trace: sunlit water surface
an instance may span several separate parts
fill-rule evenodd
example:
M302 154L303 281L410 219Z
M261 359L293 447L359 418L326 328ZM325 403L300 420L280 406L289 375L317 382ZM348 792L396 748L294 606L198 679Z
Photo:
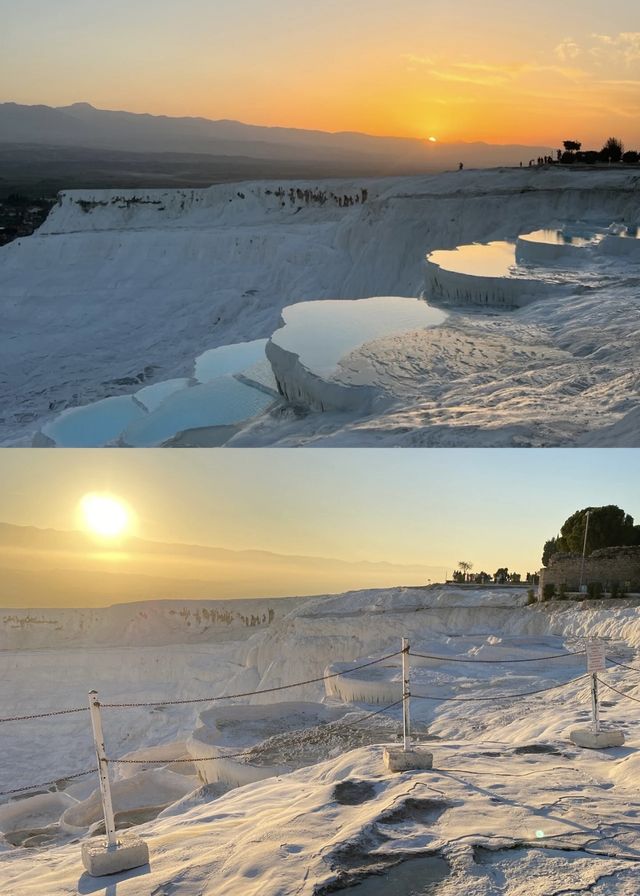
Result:
M376 297L356 300L325 300L301 303L284 308L282 315L286 325L275 332L271 340L283 349L298 355L302 364L309 370L320 375L326 375L334 372L341 359L363 344L384 337L440 325L447 317L446 312L431 307L422 300L404 297Z

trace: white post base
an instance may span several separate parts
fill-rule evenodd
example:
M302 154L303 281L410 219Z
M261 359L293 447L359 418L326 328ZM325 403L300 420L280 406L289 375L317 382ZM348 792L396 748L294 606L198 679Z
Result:
M624 733L620 730L603 730L596 732L589 728L575 729L570 732L569 739L577 746L590 749L601 749L622 746L625 741Z
M397 772L410 770L431 769L433 766L433 754L424 747L419 746L415 746L405 752L401 746L384 747L383 757L386 768L390 771Z
M149 852L147 844L137 836L129 835L122 835L115 847L108 847L103 839L93 839L82 844L81 851L83 865L89 874L94 877L99 877L133 869L145 865L149 862Z

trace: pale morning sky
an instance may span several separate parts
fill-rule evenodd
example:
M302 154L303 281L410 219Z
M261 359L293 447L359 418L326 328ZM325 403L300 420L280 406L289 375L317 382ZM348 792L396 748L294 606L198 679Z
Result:
M77 526L77 504L85 493L105 490L125 500L137 515L137 535L155 540L205 544L236 549L257 548L280 553L451 567L464 558L491 571L504 563L522 572L539 567L542 542L556 533L566 517L582 506L615 503L640 519L640 451L619 449L467 450L254 450L128 451L106 449L65 451L2 451L0 458L1 521L70 530Z

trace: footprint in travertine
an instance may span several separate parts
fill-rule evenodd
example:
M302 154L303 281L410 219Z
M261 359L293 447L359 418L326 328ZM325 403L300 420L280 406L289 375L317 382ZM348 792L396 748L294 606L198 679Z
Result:
M334 788L333 793L333 799L342 805L359 805L374 798L375 796L375 788L372 783L367 781L347 780L338 783Z
M548 744L532 744L516 747L513 752L516 754L540 754L561 755L561 751L555 746Z
M444 812L451 808L451 803L443 800L408 798L404 802L382 814L377 821L381 824L388 825L398 825L410 822L421 824L432 824L438 820Z
M364 826L356 837L336 847L330 855L331 868L339 872L340 886L331 889L344 889L356 884L358 879L353 875L390 874L390 857L382 851L385 845L398 837L404 838L403 826L432 826L453 804L445 800L409 797L389 808L376 818ZM334 790L345 785L355 785L362 795L365 791L363 785L374 790L373 785L363 781L347 781L339 783ZM428 856L437 863L443 860ZM393 887L384 892L393 893ZM319 889L319 893L330 892Z

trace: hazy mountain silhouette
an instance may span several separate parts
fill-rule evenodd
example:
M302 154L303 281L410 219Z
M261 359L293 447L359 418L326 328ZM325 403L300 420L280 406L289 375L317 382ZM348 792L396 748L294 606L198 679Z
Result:
M549 152L549 147L498 146L482 143L433 144L423 140L375 136L353 132L330 133L317 130L257 126L230 120L210 120L205 118L156 116L119 111L99 110L87 103L76 103L65 107L33 106L5 103L0 105L0 143L76 147L142 153L190 153L232 157L239 156L263 160L292 160L356 165L375 162L381 171L435 170L450 167L459 161L476 166L512 165Z
M105 545L83 532L42 529L0 523L0 604L6 607L97 606L138 600L164 598L199 599L286 596L338 592L356 588L405 584L421 584L442 574L441 567L399 565L383 562L351 562L329 558L279 554L260 550L234 550L198 545L159 542L130 537L115 545Z

